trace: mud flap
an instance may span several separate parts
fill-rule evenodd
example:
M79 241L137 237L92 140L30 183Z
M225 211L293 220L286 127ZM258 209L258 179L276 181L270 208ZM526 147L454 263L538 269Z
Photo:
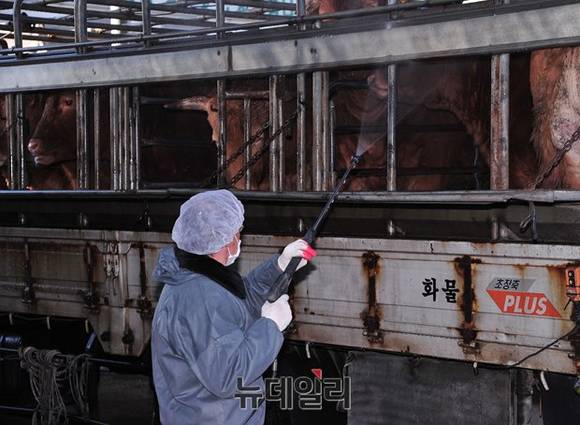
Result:
M348 373L351 379L351 408L348 412L348 425L376 425L388 423L390 425L480 425L515 424L514 371L478 368L477 376L471 364L431 359L366 352L351 352Z

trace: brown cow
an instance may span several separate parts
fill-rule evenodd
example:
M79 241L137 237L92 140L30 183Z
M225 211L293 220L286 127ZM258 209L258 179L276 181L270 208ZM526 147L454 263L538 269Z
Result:
M451 60L436 60L408 63L398 67L399 108L412 115L415 108L424 106L432 110L449 111L455 114L473 140L485 164L489 165L490 79L490 60L485 58L463 58ZM510 186L514 188L528 187L536 173L535 156L529 140L531 132L531 102L528 83L520 77L528 72L528 58L524 55L513 57L511 68L510 139ZM337 122L353 121L361 126L383 124L386 120L386 98L387 94L386 69L380 69L338 74L338 79L365 78L369 84L369 92L360 91L348 93L336 99ZM307 3L307 9L311 14L335 12L350 9L373 7L381 4L376 0L312 0ZM441 159L447 158L446 168L452 169L465 162L461 149L445 150L442 146L434 155L441 157L429 159L443 165ZM415 163L412 146L403 146L403 143L424 145L421 135L417 135L409 139L398 137L399 156L408 151L410 157L398 157L399 166L405 168L408 161ZM377 136L376 142L367 155L366 162L372 168L384 167L384 137ZM358 136L340 138L337 149L341 154L341 161L346 162L358 140ZM368 179L360 188L373 189L381 188L384 181ZM399 182L399 190L423 187L406 178L407 183Z
M533 137L534 146L538 155L540 170L545 170L550 164L557 152L580 126L580 47L538 50L532 53L530 76L531 87L533 96L535 117ZM561 163L555 168L542 185L545 188L563 188L576 189L580 188L580 143L576 142L568 153L564 157Z
M399 94L398 101L407 108L411 105L423 105L432 110L450 111L459 119L477 147L485 164L489 165L490 109L491 96L490 89L490 61L485 58L461 58L450 60L437 60L401 65L399 69ZM529 85L526 79L520 77L529 73L529 59L527 55L514 55L511 62L510 97L510 188L527 188L537 173L534 151L529 142L532 122L532 105ZM371 90L377 97L386 97L387 92L384 72L377 71L369 76ZM439 155L449 155L449 167L453 167L453 152L442 151ZM383 114L380 119L385 119Z
M50 167L50 172L47 168L35 174L39 176L30 175L29 182L29 189L73 189L78 187L78 182L76 178L76 117L75 96L73 91L63 91L65 92L52 93L46 96L41 115L28 142L27 146L36 167Z
M41 113L28 144L28 150L32 156L36 168L29 170L29 189L78 189L78 181L76 177L76 101L73 90L48 94L45 98ZM142 124L141 169L143 180L157 184L165 182L193 182L208 174L209 163L199 167L200 162L207 162L208 150L196 145L193 151L186 146L175 144L173 140L203 133L205 129L199 128L202 121L190 116L179 116L163 114L163 109L152 109L151 104L142 106L141 114ZM100 188L105 189L110 187L110 136L107 94L102 91L100 109ZM171 96L183 92L184 88L176 87L144 88L151 95L159 97L155 89L162 91L164 96ZM199 135L197 141L205 137Z
M26 189L56 189L69 187L68 182L71 179L57 166L47 166L39 168L29 161L25 152L25 158L26 170L24 170L28 184ZM8 123L5 114L5 96L0 97L0 104L2 120L0 138L0 172L1 176L0 189L8 189L10 186L8 164L8 132L14 123ZM30 128L34 129L39 121L44 107L43 98L41 95L26 95L23 97L24 105L24 124L25 134Z
M244 142L244 120L243 101L236 99L226 101L227 115L227 139L226 154L229 158ZM219 126L218 117L217 98L215 94L204 96L194 96L165 106L169 109L195 110L207 113L207 119L212 129L212 139L214 143L219 137ZM260 99L252 99L250 135L256 135L264 125L268 123L269 115L268 101ZM267 152L251 167L251 189L256 190L267 190L269 186L268 178L268 154ZM295 174L293 157L295 157L295 143L292 133L285 144L286 169L285 187L290 189L295 183ZM243 153L226 170L226 183L231 182L232 178L242 169L245 163ZM260 86L259 82L238 82L236 87L240 86L240 91L251 91L265 88ZM264 138L259 138L252 144L251 153L256 154L263 146ZM245 189L245 176L233 185L238 189ZM290 108L284 108L286 112ZM285 131L284 137L288 136Z

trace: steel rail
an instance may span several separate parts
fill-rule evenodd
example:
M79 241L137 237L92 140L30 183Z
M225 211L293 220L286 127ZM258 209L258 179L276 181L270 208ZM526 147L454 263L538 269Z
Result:
M169 12L211 17L215 17L215 11L211 9L198 8L192 7L182 7L156 3L151 3L149 9ZM91 0L91 3L105 5L122 7L132 9L140 9L141 5L140 2L134 2L127 0ZM275 19L270 15L265 15L257 13L249 13L241 12L225 11L225 17L247 19Z
M88 8L86 13L88 18L119 19L137 22L141 25L143 11L141 15L135 10L115 11L97 10ZM180 26L189 26L214 27L214 23L207 20L207 18L183 18L151 15L151 20L159 24L164 24ZM73 16L73 9L71 8L48 6L42 4L26 3L24 5L26 10L51 13L51 14ZM0 9L13 7L11 2L0 0ZM28 18L33 22L37 18L33 16Z
M211 34L218 33L226 33L230 32L254 29L263 29L269 27L274 27L304 24L327 19L337 20L358 17L378 16L397 11L412 10L428 6L434 6L450 4L454 4L456 0L432 0L428 1L415 1L407 3L388 6L378 7L370 9L362 9L339 12L318 16L302 16L287 18L281 18L265 22L258 22L203 29L146 36L121 37L114 40L106 41L97 41L77 44L89 47L104 46L116 43L142 42L146 40L157 40L157 41ZM10 49L7 51L16 52L32 52L42 50L59 50L62 46L54 45L52 46L17 48ZM67 43L64 47L68 49L70 47ZM494 11L498 12L500 8L495 8Z
M580 191L552 190L538 190L532 191L524 190L490 191L445 191L423 192L391 192L385 191L363 192L343 192L338 197L338 202L353 203L365 202L380 204L461 204L468 205L491 204L502 204L514 201L543 203L547 204L566 203L580 204ZM145 200L152 199L168 200L174 197L188 197L207 189L166 189L130 191L92 190L79 191L61 190L39 191L16 190L0 191L0 200L7 200L11 199L26 200L45 199L49 200L66 199L70 200L127 199ZM240 199L250 201L293 202L325 202L328 196L328 192L285 192L277 193L258 191L251 192L232 190Z
M38 17L21 16L21 23L42 24L54 25L60 27L67 27L75 25L74 18L70 17L65 19ZM87 22L87 27L114 30L130 31L132 32L141 33L142 29L141 25L112 24L108 23L91 21L93 22ZM167 34L171 34L175 32L175 30L164 28L156 28L156 30ZM19 31L23 32L29 32L33 33L38 29L34 27L25 30L20 23ZM12 15L4 14L0 14L0 20L12 20Z

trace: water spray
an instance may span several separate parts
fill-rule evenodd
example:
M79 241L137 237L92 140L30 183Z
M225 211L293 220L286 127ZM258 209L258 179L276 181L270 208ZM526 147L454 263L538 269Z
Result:
M308 230L302 239L306 241L308 244L312 244L316 238L322 224L325 220L338 196L344 187L349 176L353 169L357 167L364 152L353 155L349 166L344 173L314 223ZM294 274L302 258L298 257L293 257L283 273L279 277L274 284L268 297L268 301L273 302L277 300L282 295L287 293Z

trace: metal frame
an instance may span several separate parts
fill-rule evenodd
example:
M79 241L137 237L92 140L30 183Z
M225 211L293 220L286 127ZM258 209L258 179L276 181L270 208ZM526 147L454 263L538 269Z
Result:
M428 25L419 21L399 19L392 28L369 28L364 25L338 27L340 32L329 25L327 29L310 29L298 31L274 27L256 40L256 35L249 31L240 33L235 39L227 38L220 42L206 36L212 30L202 30L196 35L203 36L197 44L181 35L182 41L189 41L184 50L196 49L196 54L184 54L173 46L171 51L160 52L158 48L119 56L120 52L87 53L85 59L50 55L50 62L40 65L34 57L27 57L26 66L0 60L0 66L3 62L12 65L4 71L0 83L0 93L61 88L132 84L185 79L231 77L248 75L306 71L331 67L389 63L420 58L508 52L517 50L576 44L580 43L580 35L576 24L580 19L580 7L575 3L522 11L522 6L505 5L474 13L471 17L464 15L462 20L453 15L446 19L442 16ZM304 22L303 20L280 20L277 24L292 22ZM82 43L76 47L95 47L94 43ZM135 39L141 42L154 39L141 36ZM267 33L278 39L268 42ZM17 54L31 50L16 49ZM251 29L261 24L249 24ZM542 32L535 30L540 25Z

